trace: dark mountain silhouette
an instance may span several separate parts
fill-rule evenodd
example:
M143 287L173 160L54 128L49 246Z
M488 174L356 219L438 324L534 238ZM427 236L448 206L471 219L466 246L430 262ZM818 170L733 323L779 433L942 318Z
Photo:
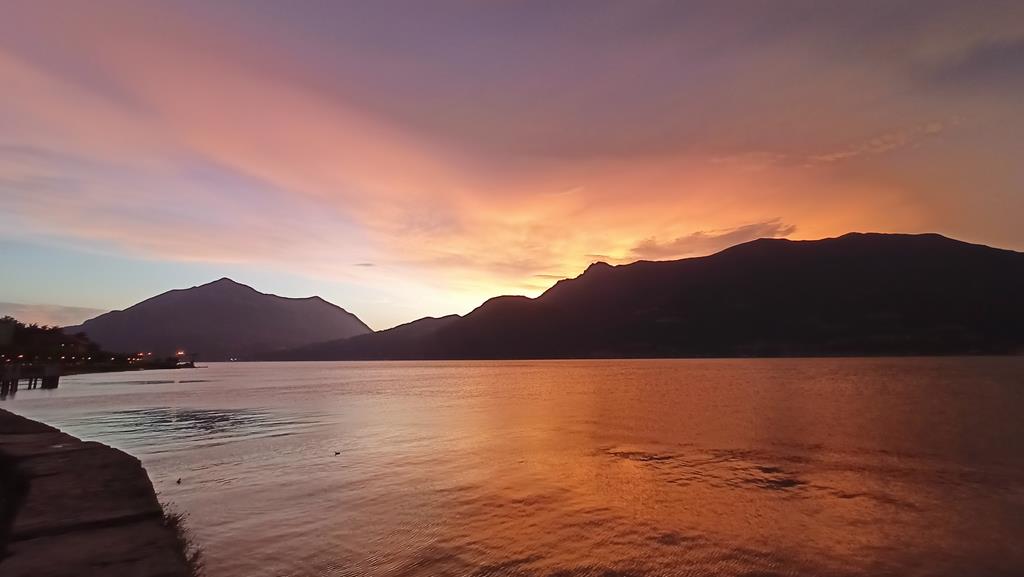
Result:
M83 332L106 349L124 353L151 352L155 355L172 355L179 350L197 354L203 360L220 360L232 358L251 358L258 353L369 333L370 329L354 315L318 297L288 298L262 293L226 278L188 289L173 290L141 302L122 311L109 312L87 321L81 325L63 329L68 334Z
M659 262L642 261L618 267L596 262L577 278L560 281L536 299L508 296L493 298L464 317L452 319L433 330L400 338L385 332L354 338L352 342L312 347L288 353L295 359L524 358L830 355L1005 353L1024 351L1024 254L965 243L934 234L913 235L852 233L836 238L813 241L762 239L739 245L710 256Z
M266 360L328 360L350 358L383 360L393 358L424 358L428 357L430 338L439 330L462 318L458 315L450 315L438 318L427 317L378 332L304 346L293 349L275 352L260 356Z

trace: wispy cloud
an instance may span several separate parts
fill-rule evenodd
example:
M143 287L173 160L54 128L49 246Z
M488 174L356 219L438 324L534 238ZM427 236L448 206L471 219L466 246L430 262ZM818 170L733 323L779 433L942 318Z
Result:
M1018 30L1015 37L998 36L994 38L984 38L954 53L945 55L924 66L926 81L938 86L968 91L989 90L992 86L1019 87L1024 80L1024 30Z
M41 325L60 326L76 325L105 312L101 309L42 304L25 304L5 302L0 302L0 316L11 316L25 323L36 323Z
M877 156L907 148L912 148L945 132L950 126L959 123L957 118L947 121L933 121L910 127L883 132L864 140L856 141L843 147L823 152L809 153L791 153L760 151L753 151L713 156L710 161L715 164L725 165L735 170L758 171L779 167L804 168L818 167Z
M810 156L806 159L809 164L827 164L852 160L859 157L879 155L895 150L912 146L926 139L938 135L944 131L945 125L941 122L931 122L913 128L885 133L865 141L856 143L844 149Z
M703 255L713 253L737 244L761 238L775 238L788 236L796 232L796 226L783 223L780 219L772 219L767 221L745 225L730 229L699 231L660 243L656 238L647 238L631 249L631 256L641 259L667 259L695 255Z
M804 235L821 237L855 229L952 230L1024 245L1016 215L1022 211L1018 165L1009 157L1024 126L1004 84L976 83L967 94L922 77L921 70L940 70L951 80L988 77L1015 70L1020 24L994 3L905 6L909 20L858 2L816 10L803 5L797 23L784 2L736 11L717 2L594 5L585 19L572 10L539 12L534 4L442 3L430 8L389 3L315 3L290 11L250 2L183 3L107 0L100 2L11 2L0 19L0 232L28 240L58 237L69 245L179 263L235 263L348 284L355 295L389 291L390 303L415 303L420 313L461 312L494 293L533 291L544 281L574 276L594 259L668 258L705 253L760 236ZM955 131L951 119L962 115L976 124Z

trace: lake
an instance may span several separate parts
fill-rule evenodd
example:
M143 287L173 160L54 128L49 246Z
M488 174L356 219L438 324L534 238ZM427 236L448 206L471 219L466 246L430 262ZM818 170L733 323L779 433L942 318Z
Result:
M208 576L503 576L777 575L902 576L1024 575L1024 358L970 358L298 363L211 364L205 369L67 376L56 391L24 390L1 406L87 439L106 443L140 456L163 500L182 512L204 551Z

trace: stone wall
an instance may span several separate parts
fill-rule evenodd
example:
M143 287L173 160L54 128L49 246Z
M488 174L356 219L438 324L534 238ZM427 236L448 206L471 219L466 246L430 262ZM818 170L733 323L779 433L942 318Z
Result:
M49 426L0 410L0 520L0 575L7 577L188 577L191 573L179 535L165 517L152 485L139 460L123 452L99 443L82 441Z

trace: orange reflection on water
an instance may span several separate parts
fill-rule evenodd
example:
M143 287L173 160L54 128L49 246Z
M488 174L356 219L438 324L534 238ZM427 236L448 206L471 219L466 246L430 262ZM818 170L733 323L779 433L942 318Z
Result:
M186 512L212 574L228 577L286 575L728 575L943 575L1024 575L1024 456L1015 443L1024 436L1022 358L964 359L864 359L214 364L198 383L102 383L133 376L90 375L70 378L54 396L19 395L17 409L85 437L115 444L141 456L162 497Z

